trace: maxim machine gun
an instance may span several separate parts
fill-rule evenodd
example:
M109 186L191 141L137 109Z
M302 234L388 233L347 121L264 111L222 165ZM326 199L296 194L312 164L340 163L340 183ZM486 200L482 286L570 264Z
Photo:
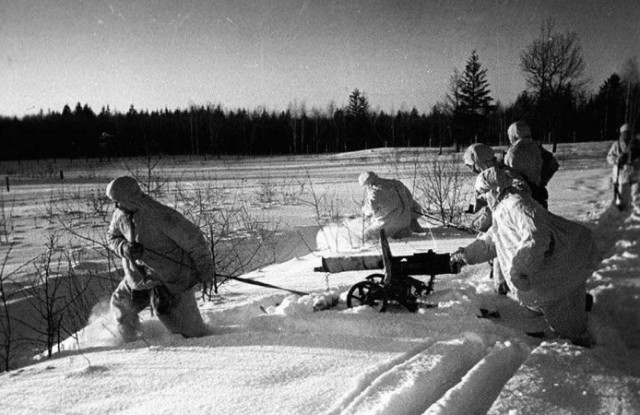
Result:
M382 256L333 257L322 258L322 265L314 271L334 273L353 270L383 269L383 273L375 273L368 276L362 281L351 287L347 295L347 306L351 308L362 305L368 305L382 312L386 311L388 304L394 302L405 306L409 311L414 312L418 309L418 299L433 292L435 275L444 274L454 274L460 271L450 266L450 254L437 254L430 250L425 253L419 253L408 256L393 257L384 230L380 230L380 239ZM427 283L411 277L413 275L427 275L431 277Z

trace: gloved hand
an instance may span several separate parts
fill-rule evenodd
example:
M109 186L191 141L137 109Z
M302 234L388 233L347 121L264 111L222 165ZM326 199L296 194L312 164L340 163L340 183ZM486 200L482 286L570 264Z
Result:
M618 157L617 164L618 168L623 168L626 163L628 159L628 157L626 153Z
M466 261L464 255L464 249L460 248L455 252L450 255L450 259L449 261L450 267L454 273L458 273L463 266L466 265Z
M131 243L127 242L123 245L122 250L123 256L132 261L139 259L141 259L144 251L144 249L142 245L136 242Z

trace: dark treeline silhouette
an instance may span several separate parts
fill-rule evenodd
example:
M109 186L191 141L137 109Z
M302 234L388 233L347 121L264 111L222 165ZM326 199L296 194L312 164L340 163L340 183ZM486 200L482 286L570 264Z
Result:
M506 145L506 129L511 122L521 119L530 122L535 138L545 143L609 140L616 139L618 127L629 118L629 89L617 74L612 74L594 94L576 93L568 88L543 102L530 92L522 92L513 104L505 107L497 102L479 124L476 116L471 126L483 125L473 134L459 124L465 122L457 113L449 111L444 104L435 104L428 114L420 113L415 109L390 113L370 110L370 104L364 93L354 89L345 108L336 108L332 105L326 111L308 110L301 106L278 112L263 110L225 110L221 105L193 106L185 109L154 111L138 111L132 105L127 113L112 112L106 106L97 114L87 105L77 104L73 110L67 104L61 112L52 111L21 117L0 117L1 158L5 160L53 158L110 158L156 154L193 155L286 155L342 152L378 147L427 147L465 146L476 140L494 145Z
M640 115L640 72L636 58L627 58L618 73L614 73L594 92L588 92L584 76L585 66L578 35L574 32L557 32L553 18L541 23L539 35L520 52L520 69L528 87L508 107L493 101L487 75L477 52L473 50L462 72L455 69L446 95L425 114L414 109L394 112L374 111L364 92L354 89L343 109L331 103L326 110L307 110L305 105L292 104L286 111L268 111L263 108L251 110L226 110L221 105L191 106L186 109L153 111L137 110L132 105L126 113L113 112L106 106L97 114L87 105L77 104L73 111L67 104L62 110L17 118L0 117L0 160L12 159L97 157L104 158L161 154L184 155L289 155L344 152L377 147L454 147L456 152L474 142L483 142L492 145L507 145L506 130L511 122L522 120L528 123L536 140L555 145L560 142L615 140L621 125L627 122L634 132Z

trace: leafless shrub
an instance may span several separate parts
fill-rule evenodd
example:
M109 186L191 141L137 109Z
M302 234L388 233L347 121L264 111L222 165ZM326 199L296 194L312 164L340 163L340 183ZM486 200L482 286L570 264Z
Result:
M14 224L13 209L14 205L12 202L7 210L7 207L4 198L0 194L0 243L9 244L11 239L14 232L15 222Z
M267 176L258 180L258 187L256 192L259 202L263 204L271 204L275 201L277 194L277 185L274 179L269 176Z
M311 206L314 210L316 223L327 246L339 248L340 242L346 238L346 242L351 246L357 246L361 245L363 238L364 228L355 230L346 221L361 217L360 209L362 202L353 201L353 206L336 196L335 192L319 192L314 184L308 171L306 173L306 185L307 193L304 198L300 198L301 203ZM334 226L325 226L330 224L334 224Z
M88 209L88 215L96 216L106 222L109 212L109 208L112 204L112 201L101 191L95 188L91 193L86 200L86 206Z
M75 229L69 234L72 225L65 223L62 230L49 230L43 253L29 262L34 268L31 278L16 283L17 288L15 293L20 293L21 301L14 303L12 308L6 300L5 278L0 279L0 290L3 302L0 306L1 326L10 328L2 331L8 333L3 340L5 355L13 354L24 358L25 353L30 356L44 352L48 358L59 348L62 341L75 333L85 325L93 307L106 295L110 294L120 280L120 276L111 265L114 260L107 253L108 272L91 271L87 269L77 272L77 265L83 262L87 249L61 244L62 236L81 236L85 241L91 238L82 235ZM12 314L13 307L20 311ZM107 250L106 245L102 245L103 250Z
M417 172L416 189L416 196L425 211L432 214L438 218L443 226L460 223L461 217L468 200L467 176L461 169L458 161L450 157L434 157Z
M130 175L136 179L146 193L155 197L157 197L161 195L171 178L172 177L160 175L158 172L163 156L152 156L150 155L143 158L140 164L130 164L124 161L124 165Z
M262 204L271 205L275 203L279 203L285 205L292 205L300 203L300 200L304 198L308 189L306 181L297 179L284 179L277 180L271 176L267 176L258 180L258 186L256 192L258 202Z
M298 199L303 204L311 206L314 210L316 221L318 225L321 225L341 220L345 215L344 202L338 198L336 196L334 192L319 192L315 187L308 171L306 174L306 184L305 188L308 189L307 193Z
M0 357L2 364L0 367L0 372L9 370L11 367L11 362L16 345L13 338L13 325L14 327L13 317L10 311L9 303L13 298L13 294L7 287L9 281L10 275L5 274L5 269L12 252L14 244L11 242L2 259L2 263L0 267Z
M291 180L286 181L281 184L279 189L279 193L282 197L283 204L288 205L294 205L299 203L301 198L305 196L308 190L306 182L302 180L296 178L295 181Z
M60 238L60 232L53 231L48 234L48 239L45 245L45 251L34 263L35 272L32 280L24 289L31 307L32 312L29 317L23 316L18 319L21 323L30 328L33 334L31 340L37 348L46 350L48 357L51 357L55 346L60 344L63 339L81 327L80 324L66 324L76 320L82 314L78 308L79 302L83 297L84 291L79 291L75 283L76 279L71 265L68 270L69 274L65 278L63 273L65 249L59 244Z
M252 213L246 201L242 200L237 194L224 198L222 192L214 186L207 185L189 190L177 187L175 194L175 207L201 229L210 245L214 259L215 271L217 275L226 276L237 276L275 261L275 246L270 243L277 229L269 227L268 222L257 220ZM203 287L203 296L210 299L224 281L220 282L216 279L212 287Z

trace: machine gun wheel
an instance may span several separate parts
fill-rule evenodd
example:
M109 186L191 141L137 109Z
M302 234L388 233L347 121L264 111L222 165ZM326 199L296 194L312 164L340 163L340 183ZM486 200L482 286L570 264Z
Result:
M387 299L383 288L379 285L371 281L362 281L352 286L347 295L347 306L350 308L365 305L372 307L380 312L384 312L387 307Z
M366 277L365 279L379 285L382 285L385 277L385 275L380 273L375 273Z

